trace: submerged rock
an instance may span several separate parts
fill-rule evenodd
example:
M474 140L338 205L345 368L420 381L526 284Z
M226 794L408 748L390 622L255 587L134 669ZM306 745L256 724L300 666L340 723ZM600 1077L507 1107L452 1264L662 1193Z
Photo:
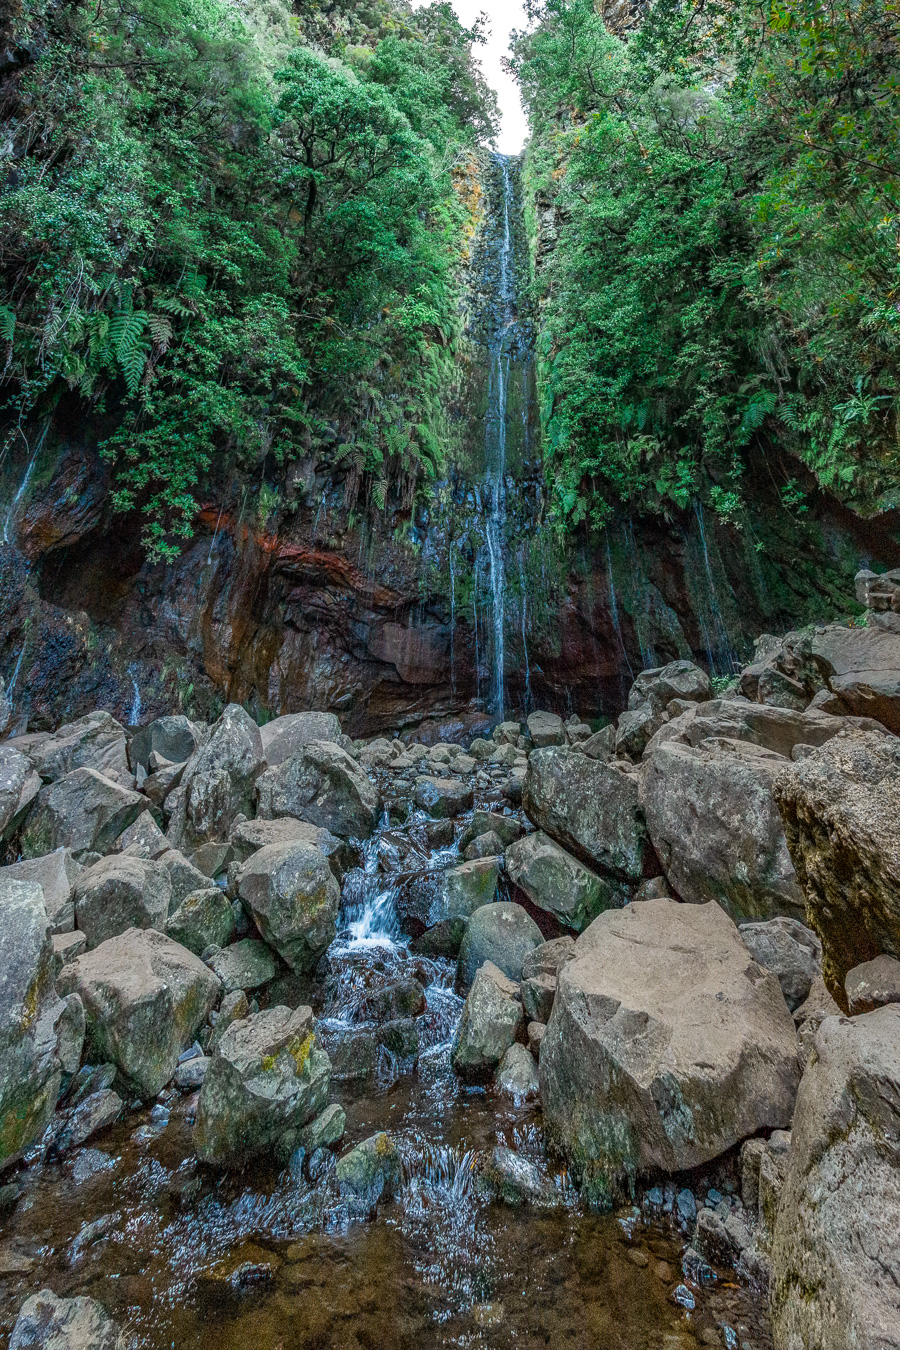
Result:
M89 1297L60 1298L47 1288L26 1299L21 1309L9 1342L9 1350L121 1350L123 1344L119 1327L108 1315L100 1303Z
M340 889L328 861L317 847L305 843L270 844L252 855L243 868L239 885L240 896L248 907L261 934L291 968L302 973L312 970L335 936L340 899Z
M380 1199L389 1199L399 1187L402 1176L400 1153L393 1139L386 1132L380 1132L365 1140L340 1158L336 1168L336 1177L341 1190L368 1208L374 1207Z
M893 1004L852 1020L829 1018L822 1025L798 1095L772 1250L771 1305L776 1344L780 1347L809 1346L821 1350L845 1350L853 1345L868 1350L895 1350L900 1344L900 1093L900 1006Z
M635 1177L656 1171L673 1173L706 1163L749 1135L789 1124L799 1079L796 1032L776 977L749 959L736 927L717 905L692 906L661 899L642 902L600 915L577 941L575 957L560 967L555 1005L540 1050L540 1084L545 1123L552 1141L569 1159L577 1176L595 1198L608 1201L623 1193Z
M496 1145L478 1178L480 1189L512 1206L531 1204L544 1207L561 1204L560 1196L550 1180L541 1174L535 1164L507 1147Z
M231 1024L219 1042L204 1077L192 1139L197 1155L205 1162L233 1170L260 1155L275 1161L285 1161L299 1144L301 1130L325 1108L331 1069L329 1058L317 1043L311 1008L274 1007Z
M493 962L509 979L517 982L521 979L523 961L529 952L544 942L538 926L522 906L507 901L482 906L472 914L460 947L457 969L458 983L467 989L474 979L477 971L485 961Z
M153 1098L171 1078L180 1054L206 1020L220 993L220 981L196 956L154 929L130 929L63 967L57 983L62 993L79 993L85 1008L87 1040L95 1062L114 1062L126 1081L144 1098Z

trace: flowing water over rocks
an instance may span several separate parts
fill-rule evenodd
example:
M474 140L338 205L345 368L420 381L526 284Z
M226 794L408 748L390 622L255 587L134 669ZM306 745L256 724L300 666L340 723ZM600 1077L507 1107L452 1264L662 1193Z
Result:
M315 1006L321 1040L335 1059L330 1098L346 1111L346 1148L385 1130L396 1144L400 1160L392 1198L349 1195L338 1185L334 1152L298 1150L283 1171L260 1166L224 1178L204 1169L194 1157L190 1134L198 1095L167 1088L153 1104L136 1104L87 1147L41 1160L40 1148L12 1184L22 1190L0 1242L0 1317L8 1332L26 1292L49 1286L59 1295L89 1294L101 1301L139 1347L190 1350L215 1344L221 1350L346 1350L350 1347L607 1347L611 1350L685 1350L706 1344L765 1350L770 1346L761 1296L725 1275L698 1284L681 1269L686 1245L671 1184L608 1216L587 1210L562 1170L545 1154L540 1112L484 1087L464 1087L449 1068L450 1045L463 1003L454 989L455 960L418 954L404 926L399 901L406 879L435 880L460 860L458 845L472 814L439 825L408 805L395 773L376 770L387 804L385 818L344 879L338 932L317 974L302 990ZM475 808L499 809L497 789L485 774ZM262 1003L291 1002L284 979L263 993ZM515 1182L511 1194L492 1179L498 1168ZM504 1203L521 1197L530 1187L531 1203ZM712 1181L697 1179L698 1198Z

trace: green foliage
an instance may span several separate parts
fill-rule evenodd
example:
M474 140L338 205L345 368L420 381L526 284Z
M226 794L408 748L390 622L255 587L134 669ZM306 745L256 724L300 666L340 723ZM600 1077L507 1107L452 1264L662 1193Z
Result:
M443 406L457 333L456 267L466 221L451 174L493 125L495 110L470 54L479 33L462 29L445 3L411 13L381 0L294 13L278 0L235 7L226 0L129 0L113 7L26 0L17 25L39 58L15 76L7 95L15 165L0 193L0 341L8 345L2 372L9 413L46 410L67 386L110 428L104 452L118 465L115 504L142 510L151 554L170 557L191 531L198 488L212 463L273 471L295 457L312 455L347 474L351 496L363 475L377 475L379 501L399 482L405 491L441 461Z
M549 0L532 6L536 30L517 39L512 66L520 80L534 135L527 157L528 186L541 204L556 209L557 235L536 279L544 325L539 351L545 443L560 516L603 523L615 501L632 501L654 511L683 506L700 491L720 515L740 525L740 479L748 450L784 446L804 462L820 482L862 509L898 504L898 481L900 129L895 107L900 68L897 10L889 0L855 0L844 8L807 0L731 4L657 0L626 41L608 30L592 0ZM801 506L792 480L781 485L788 510Z

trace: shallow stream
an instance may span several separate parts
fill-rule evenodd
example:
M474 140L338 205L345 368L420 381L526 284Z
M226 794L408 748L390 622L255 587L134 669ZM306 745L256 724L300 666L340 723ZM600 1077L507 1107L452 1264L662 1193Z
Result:
M460 861L455 846L428 850L423 821L414 816L403 827L383 828L365 850L363 867L345 877L342 927L329 953L329 970L313 991L325 1046L359 1026L363 997L410 973L426 984L427 1010L418 1020L419 1057L403 1061L380 1048L374 1074L364 1081L333 1079L330 1096L347 1110L346 1148L383 1129L397 1139L405 1165L401 1192L366 1220L351 1216L334 1183L334 1158L301 1159L277 1174L262 1167L235 1178L205 1172L193 1159L189 1134L197 1098L167 1090L154 1107L140 1106L68 1159L32 1163L17 1178L26 1186L0 1240L0 1326L6 1338L26 1294L47 1286L60 1295L91 1294L127 1327L135 1345L154 1350L335 1350L458 1347L561 1347L589 1350L684 1350L709 1345L738 1350L770 1350L764 1298L724 1271L705 1289L689 1283L681 1268L686 1239L673 1219L674 1188L608 1216L586 1211L562 1170L543 1155L540 1112L485 1089L463 1088L449 1067L449 1045L463 1003L453 991L453 963L412 954L399 926L395 881L410 865L441 868ZM475 1183L477 1160L501 1143L523 1154L554 1179L559 1202L556 1208L511 1207L482 1195Z

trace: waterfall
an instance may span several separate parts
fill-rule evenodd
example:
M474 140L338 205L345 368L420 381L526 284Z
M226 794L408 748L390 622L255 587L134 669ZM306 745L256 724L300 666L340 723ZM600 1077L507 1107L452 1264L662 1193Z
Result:
M510 208L512 192L508 157L494 155L502 176L501 225L498 244L499 269L497 319L490 345L490 366L487 409L485 423L485 482L489 495L489 512L486 527L486 534L489 557L493 640L490 710L503 716L505 701L505 577L504 560L506 497L505 488L509 369L508 336L515 323L511 251Z
M48 434L50 421L48 417L30 455L22 481L9 506L4 521L2 543L11 543L10 534L10 526L14 523L19 505L26 492L39 455Z
M694 507L706 578L711 617L714 631L713 636L706 630L703 634L708 653L711 673L716 674L715 647L723 658L726 671L730 673L738 667L731 646L717 591L710 558L706 535L703 508L699 500L695 500ZM701 630L705 630L706 626L698 610Z
M132 682L133 692L133 701L128 714L128 725L133 727L139 724L142 706L141 696L139 684L135 672L137 667L134 665L128 667L128 673Z
M451 588L450 629L450 670L451 696L455 696L455 634L456 612L455 577L453 553L453 538L449 542L449 569Z

